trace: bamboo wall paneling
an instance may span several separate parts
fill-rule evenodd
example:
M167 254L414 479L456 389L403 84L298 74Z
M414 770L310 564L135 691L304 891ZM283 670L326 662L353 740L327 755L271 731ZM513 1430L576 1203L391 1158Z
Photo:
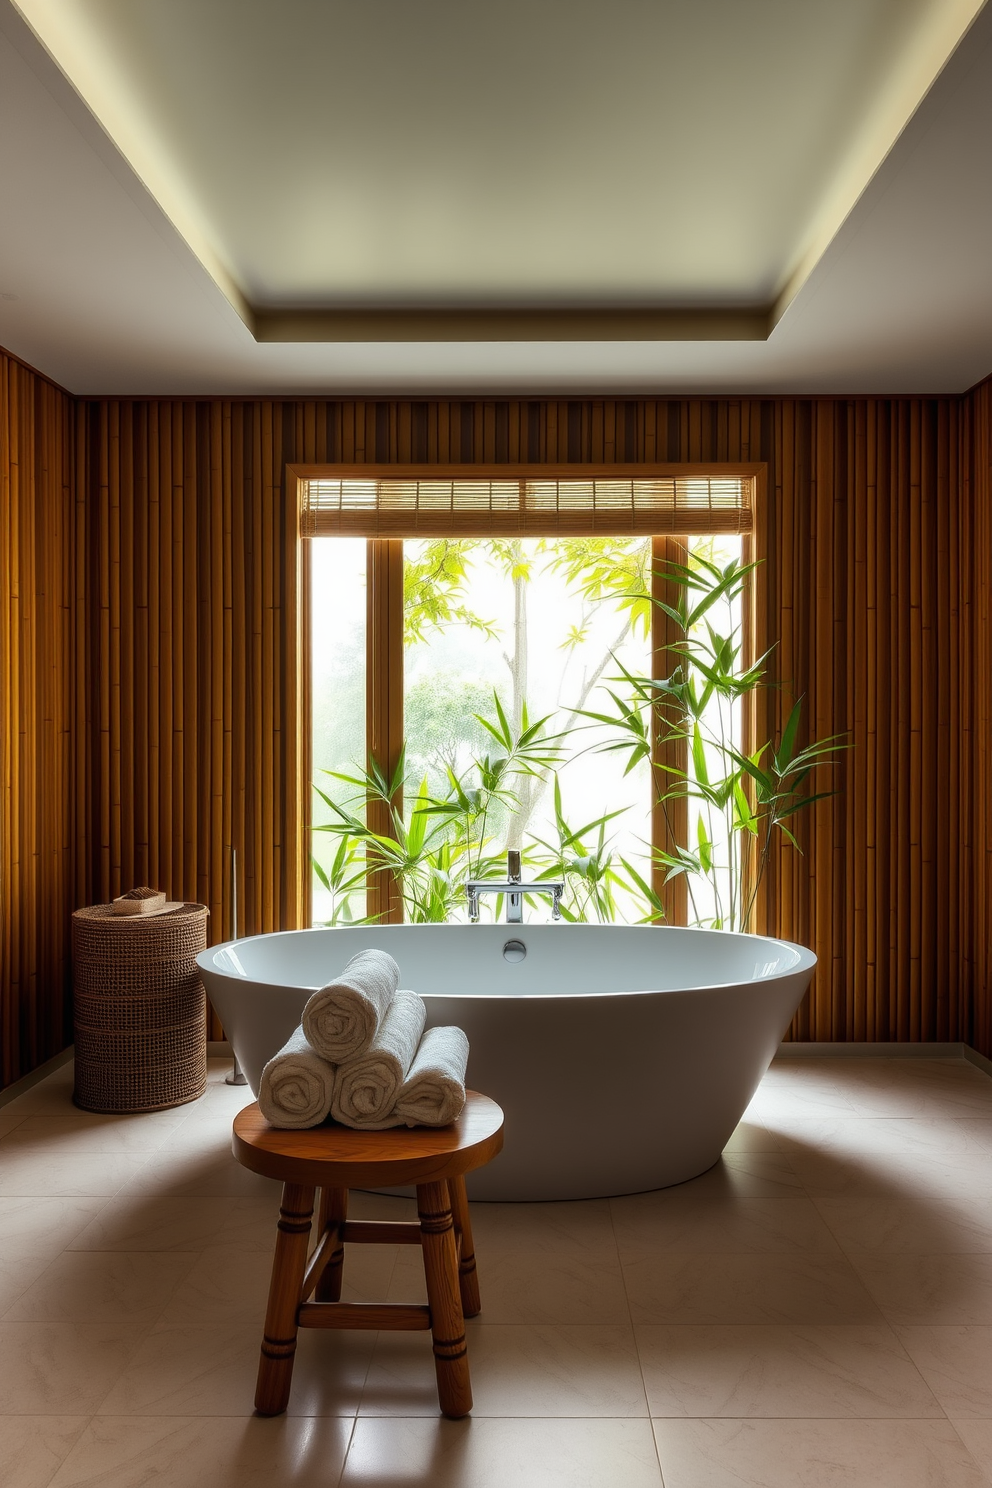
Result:
M173 466L186 490L186 505L173 493L173 622L187 689L176 688L174 729L198 741L179 753L180 775L204 770L223 795L209 826L180 810L173 828L210 882L208 902L221 910L216 839L244 833L246 930L302 922L306 895L292 861L302 862L306 813L291 764L300 752L295 672L298 579L292 558L289 463L408 466L425 457L441 466L527 464L762 463L766 482L752 548L760 563L754 618L756 648L778 642L770 667L788 688L771 696L755 731L780 728L793 695L803 695L806 735L847 732L851 747L835 771L842 792L796 821L803 856L784 846L772 862L758 909L761 925L815 945L822 960L813 989L792 1031L799 1038L950 1038L962 1036L969 1016L968 908L936 910L943 884L963 883L968 852L947 823L960 819L967 772L986 768L975 756L976 724L964 725L956 747L940 700L954 695L970 633L988 654L977 612L948 613L946 598L973 583L972 540L958 467L960 400L573 400L541 402L311 402L154 405L173 425ZM232 636L231 665L218 671L211 636L226 623ZM201 513L218 494L231 511L231 536ZM144 405L103 405L99 418L135 421ZM222 621L207 576L215 568L232 610ZM191 443L207 449L208 482L190 454ZM92 813L111 832L114 811L101 799ZM966 572L951 581L954 552L964 555ZM238 636L246 639L243 681L239 680ZM948 770L944 749L960 760L959 775ZM142 551L139 523L129 541ZM99 792L114 788L107 769ZM225 743L218 754L218 718Z
M304 743L296 726L301 709L299 544L283 493L284 410L221 402L88 403L81 418L88 486L82 540L102 560L83 610L89 634L89 674L102 682L96 715L81 706L79 725L97 765L75 814L89 867L86 900L106 900L137 881L152 881L173 896L208 903L213 942L231 934L226 850L237 847L242 881L242 930L247 933L304 923L308 890L301 859L308 804L304 788Z
M72 406L68 395L6 354L0 353L0 935L0 1080L7 1085L62 1049L71 1035L69 917L74 888L71 798L73 789L72 714L74 695L72 628L73 585Z
M992 645L992 398L992 381L985 381L964 400L965 437L962 443L963 470L960 482L962 526L958 542L962 601L969 608L962 630L961 690L956 710L962 729L960 809L955 825L962 839L960 860L971 877L971 894L961 896L970 916L964 938L973 1025L971 1043L987 1056L992 1057L992 849Z
M772 862L758 911L761 925L815 946L821 966L791 1033L801 1039L967 1039L992 1056L992 562L992 390L987 383L962 399L593 399L504 401L210 400L75 401L7 357L0 358L0 860L2 1078L8 1081L56 1051L64 1039L70 910L144 881L209 904L214 942L230 934L226 848L240 853L244 934L307 922L309 774L299 624L307 603L287 463L536 464L762 463L767 474L752 547L760 565L753 618L756 650L778 641L771 667L790 689L771 696L754 730L781 723L793 693L803 695L806 735L847 731L851 746L835 772L843 792L798 820L803 857L785 847Z

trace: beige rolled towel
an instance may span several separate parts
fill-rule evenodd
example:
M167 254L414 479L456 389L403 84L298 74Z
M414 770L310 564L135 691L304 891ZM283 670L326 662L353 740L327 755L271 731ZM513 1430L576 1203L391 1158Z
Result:
M263 1115L269 1123L278 1128L299 1129L317 1126L325 1120L330 1112L335 1080L335 1069L314 1051L306 1039L302 1027L298 1027L284 1046L263 1068L259 1089L258 1104Z
M425 1033L396 1101L395 1114L408 1125L445 1126L458 1118L466 1102L465 1077L470 1044L463 1030L455 1026L443 1026L430 1029Z
M426 1007L417 993L406 989L398 989L393 998L372 1044L364 1054L338 1068L330 1113L336 1121L355 1129L380 1130L403 1123L403 1119L394 1114L395 1101L418 1048L426 1019Z
M302 1027L311 1046L321 1057L336 1065L359 1057L370 1047L397 989L399 972L396 962L388 953L368 948L351 958L338 978L311 996L304 1009Z

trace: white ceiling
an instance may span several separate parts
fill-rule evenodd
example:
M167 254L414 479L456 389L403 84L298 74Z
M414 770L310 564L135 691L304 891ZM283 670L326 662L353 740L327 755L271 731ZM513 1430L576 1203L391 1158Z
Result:
M495 6L452 0L25 0L0 3L0 342L77 393L143 394L959 391L992 371L992 11L970 0L515 0ZM609 312L647 311L634 330ZM325 312L365 311L358 325ZM484 313L452 323L454 309Z

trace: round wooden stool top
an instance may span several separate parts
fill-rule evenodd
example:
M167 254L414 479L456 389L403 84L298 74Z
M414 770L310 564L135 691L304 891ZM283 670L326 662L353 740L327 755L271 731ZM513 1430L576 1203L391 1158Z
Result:
M492 1099L471 1090L459 1120L443 1128L398 1127L380 1131L353 1130L337 1124L301 1130L278 1129L268 1124L255 1102L239 1112L234 1122L233 1153L240 1163L263 1176L308 1187L358 1188L429 1184L462 1175L491 1161L503 1147L503 1111Z

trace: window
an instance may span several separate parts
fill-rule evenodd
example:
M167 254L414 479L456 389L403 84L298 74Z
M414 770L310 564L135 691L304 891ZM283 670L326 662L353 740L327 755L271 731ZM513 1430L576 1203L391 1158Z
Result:
M715 780L722 766L711 737L740 742L741 719L734 699L713 688L692 732L660 728L661 709L641 706L639 747L631 709L638 690L679 665L677 626L663 607L677 608L676 564L700 574L739 565L751 520L753 477L747 472L704 480L681 472L649 479L417 479L321 476L301 480L302 529L316 538L311 547L311 634L314 770L314 923L381 918L465 918L464 880L501 873L507 847L522 847L529 876L566 877L565 914L579 918L728 924L735 844L719 810L693 790L685 800L671 797L672 780ZM743 637L743 581L715 599L689 639L705 646L713 635ZM679 840L711 866L702 877L681 870L671 855ZM404 745L403 790L387 796ZM370 790L365 767L372 761L383 777Z

